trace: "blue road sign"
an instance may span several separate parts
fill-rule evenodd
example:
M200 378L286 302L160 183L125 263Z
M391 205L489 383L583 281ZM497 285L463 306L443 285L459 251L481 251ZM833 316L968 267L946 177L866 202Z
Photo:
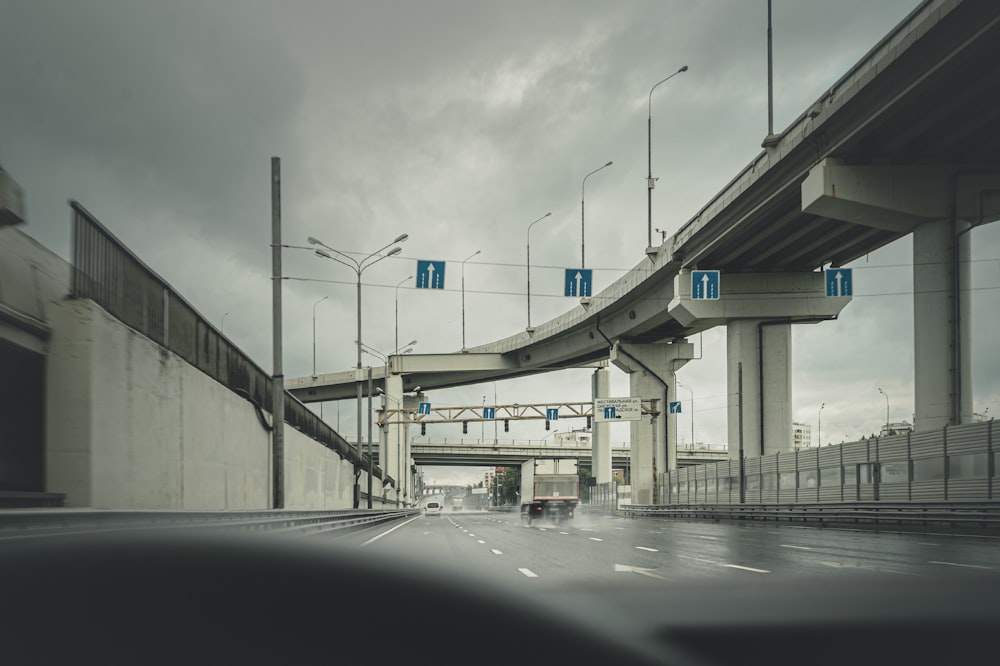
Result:
M444 289L445 271L445 261L417 260L416 285L417 288Z
M692 300L718 300L720 296L720 272L717 270L696 270L691 272L691 296Z
M603 415L604 419L616 419L617 417L616 412L616 408L613 406L605 406L603 409Z
M495 419L495 407L483 407L483 419Z
M546 408L546 420L551 421L558 420L558 408Z
M852 296L853 288L852 269L846 268L838 268L825 271L826 297Z
M673 401L669 403L669 413L673 414L682 413L682 403L679 401Z
M590 269L565 269L565 286L564 295L568 297L591 297L592 272Z
M431 403L427 402L420 402L418 405L418 415L430 415L431 411Z

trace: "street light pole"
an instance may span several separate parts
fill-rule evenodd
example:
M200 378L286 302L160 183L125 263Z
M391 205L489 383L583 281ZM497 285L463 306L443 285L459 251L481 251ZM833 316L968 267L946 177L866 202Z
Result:
M357 278L357 346L356 377L356 399L357 407L356 444L360 449L362 438L362 386L363 380L361 376L362 358L361 277L365 269L386 258L401 253L401 247L394 247L386 254L380 254L393 245L408 240L408 233L397 236L393 241L368 255L359 261L348 255L325 244L313 237L307 238L310 244L319 245L335 254L332 255L322 250L315 250L316 255L341 263L355 271ZM368 508L372 508L371 488L372 463L369 440L368 473Z
M693 450L695 446L694 427L694 404L693 389L690 387L678 381L677 380L677 385L688 390L691 395L691 449Z
M889 422L890 424L889 415L889 398L887 394L880 388L878 388L879 393L880 393L885 397L886 401L886 435L890 434L889 433Z
M324 297L315 302L313 308L312 325L313 341L313 353L312 376L314 380L317 376L316 367L316 309L317 305L329 297L324 295Z
M822 403L819 409L818 416L817 444L817 448L822 446L821 435L821 417L822 411L825 406L825 403Z
M583 179L581 189L581 268L585 268L585 222L584 205L585 185L587 178L601 170L612 165L613 161L609 161L604 165L587 174Z
M656 179L652 178L651 167L651 99L653 90L661 84L667 81L678 74L687 71L688 67L685 65L676 72L665 78L654 85L651 89L649 95L649 105L647 129L648 129L648 163L649 167L647 180L648 198L648 241L647 246L652 248L652 192L654 188Z
M466 351L465 326L465 291L464 268L466 262L473 257L480 254L481 250L478 250L461 262L461 287L462 309L462 352Z
M530 305L530 231L532 226L538 222L552 215L550 211L538 219L529 224L527 232L527 312L528 324L527 329L530 333L533 330L531 326Z
M398 340L398 290L401 285L405 282L413 277L412 275L406 278L398 283L395 288L395 348L398 352L399 347Z

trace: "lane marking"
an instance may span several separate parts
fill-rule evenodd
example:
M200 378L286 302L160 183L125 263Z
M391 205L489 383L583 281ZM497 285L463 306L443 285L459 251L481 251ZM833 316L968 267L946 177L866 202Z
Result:
M658 549L640 546L635 546L636 549L643 550L649 552L659 552Z
M416 516L402 523L391 528L384 532L374 536L368 540L359 545L359 548L374 542L409 523L420 518L420 516ZM428 532L424 532L425 535L430 533Z
M589 540L600 542L604 541L603 540L603 539L595 537L589 537L588 536Z
M732 568L751 572L760 573L771 573L771 571L759 569L732 564L723 564L722 567Z
M719 540L719 538L714 536L700 535L694 535L698 538L700 538L710 540Z
M714 565L720 565L721 563L717 561L714 561L681 554L678 554L678 557L703 563Z
M503 554L502 551L501 551L497 549L491 549L491 552L496 555L501 555Z
M483 544L485 544L485 541L481 539L477 539L478 543Z
M629 572L661 580L665 580L665 578L655 573L653 569L617 564L617 562L614 566L614 572Z
M781 547L800 550L811 551L814 549L810 547L784 544L780 544L780 548Z
M992 568L985 566L968 564L958 563L939 561L930 561L927 563L949 566L961 567L965 568L988 569Z
M558 533L562 535L569 535L569 532L564 532L562 531Z
M518 571L527 577L532 578L536 578L539 576L533 572L529 569L525 568L519 568Z

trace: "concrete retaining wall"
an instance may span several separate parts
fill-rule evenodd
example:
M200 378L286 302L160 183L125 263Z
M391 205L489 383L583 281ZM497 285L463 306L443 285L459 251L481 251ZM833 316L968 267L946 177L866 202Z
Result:
M67 494L67 505L100 508L214 510L266 509L270 507L270 434L261 426L253 406L187 363L126 326L89 300L60 300L50 308L52 333L46 367L46 489ZM286 428L286 509L344 509L353 507L354 468L333 452L295 430ZM373 492L382 493L377 479Z

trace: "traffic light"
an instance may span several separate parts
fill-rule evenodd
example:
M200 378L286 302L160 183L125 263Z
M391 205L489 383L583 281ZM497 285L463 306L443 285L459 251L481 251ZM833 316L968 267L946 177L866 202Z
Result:
M509 432L509 419L505 419L504 422L504 432Z
M592 416L587 415L586 420L586 427L588 430L591 429L592 425Z
M545 421L545 428L546 430L550 430L550 422L547 418Z
M423 423L420 424L421 428L421 435L426 435L426 423L421 422Z
M468 424L467 420L462 422L463 434L467 434L468 432Z

